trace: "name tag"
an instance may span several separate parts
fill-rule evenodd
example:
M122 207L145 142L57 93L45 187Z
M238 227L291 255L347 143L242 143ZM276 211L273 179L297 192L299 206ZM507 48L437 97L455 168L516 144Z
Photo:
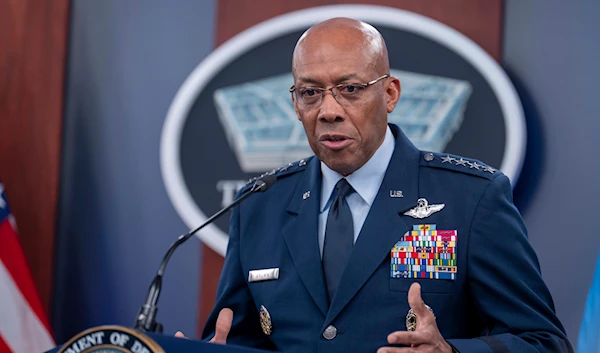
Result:
M279 277L279 268L269 268L271 269L267 269L253 270L249 271L248 282L255 282L271 280L277 280Z

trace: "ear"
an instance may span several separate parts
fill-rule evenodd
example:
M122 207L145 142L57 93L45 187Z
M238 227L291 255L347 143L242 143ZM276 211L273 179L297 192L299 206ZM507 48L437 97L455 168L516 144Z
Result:
M387 81L386 92L386 96L387 112L390 113L394 110L399 100L401 92L401 86L400 82L398 78L391 76Z

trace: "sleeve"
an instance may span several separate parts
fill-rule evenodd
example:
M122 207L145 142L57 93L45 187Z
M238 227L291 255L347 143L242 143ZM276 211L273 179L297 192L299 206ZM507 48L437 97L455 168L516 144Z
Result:
M224 265L217 288L216 303L204 327L201 339L207 341L215 335L215 326L220 309L229 308L233 311L233 320L231 329L227 339L227 344L266 349L273 349L272 343L265 336L260 326L260 318L243 273L240 260L240 206L233 208L230 224L229 240Z
M508 178L504 175L500 175L491 181L480 200L472 220L467 254L468 287L478 313L488 329L487 336L471 339L451 339L447 340L460 352L492 352L496 353L515 352L573 352L562 325L556 315L551 295L542 278L537 257L527 238L527 233L523 220L512 200L512 192Z

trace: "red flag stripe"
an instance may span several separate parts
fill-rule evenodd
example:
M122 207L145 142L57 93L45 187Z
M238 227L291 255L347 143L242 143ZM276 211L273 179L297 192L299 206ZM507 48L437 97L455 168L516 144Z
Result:
M0 353L13 353L12 350L11 350L3 339L1 333L0 334Z
M0 331L7 346L15 353L37 353L44 352L55 346L55 343L48 331L33 311L23 295L20 291L4 264L0 261L0 290L0 310L3 314L0 318Z
M9 221L7 220L0 223L0 251L0 259L16 284L19 290L28 303L32 310L37 316L48 332L51 332L50 326L35 287L19 241L17 235Z

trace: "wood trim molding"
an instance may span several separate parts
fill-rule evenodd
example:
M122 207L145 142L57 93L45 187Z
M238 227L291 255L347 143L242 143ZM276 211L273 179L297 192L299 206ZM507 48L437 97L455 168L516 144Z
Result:
M0 2L0 180L4 183L9 204L16 220L21 243L42 303L47 313L49 313L53 279L54 246L59 178L65 71L65 63L67 51L70 0L7 0Z

